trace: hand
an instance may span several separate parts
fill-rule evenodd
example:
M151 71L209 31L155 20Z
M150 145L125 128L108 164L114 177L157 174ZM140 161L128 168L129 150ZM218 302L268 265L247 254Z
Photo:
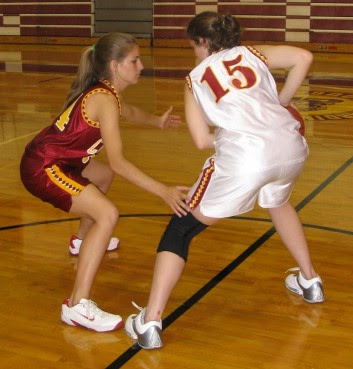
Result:
M181 119L180 116L171 114L173 107L170 107L160 118L160 122L158 126L163 130L168 129L174 128L178 127L181 123Z
M305 134L305 123L304 119L297 108L291 102L286 108L291 114L299 123L300 125L299 132L303 137Z
M162 198L178 217L181 217L187 215L187 213L191 211L190 207L184 202L190 200L189 196L181 191L188 191L190 187L180 186L175 187L165 187L165 191L161 195Z

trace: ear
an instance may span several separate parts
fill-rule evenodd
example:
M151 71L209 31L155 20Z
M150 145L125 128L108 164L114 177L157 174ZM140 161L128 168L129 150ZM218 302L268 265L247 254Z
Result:
M115 72L118 68L119 64L116 60L111 60L109 63L109 68L111 72Z
M208 47L208 43L207 39L200 37L198 41L199 41L199 45L202 46Z

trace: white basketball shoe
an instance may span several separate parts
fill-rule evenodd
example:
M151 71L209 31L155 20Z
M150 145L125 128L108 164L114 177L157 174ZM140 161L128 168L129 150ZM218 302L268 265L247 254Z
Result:
M78 255L79 253L82 242L83 241L74 235L72 235L70 240L69 249L70 254L74 256ZM110 240L107 250L108 251L112 251L118 248L119 246L120 241L118 238L114 237Z
M162 324L161 320L157 321L151 321L144 324L144 317L146 312L146 308L139 307L138 305L133 302L132 303L135 307L140 310L140 314L134 314L130 315L126 321L124 329L127 335L133 339L137 340L139 346L145 349L154 349L163 347L162 338Z
M82 298L79 303L69 308L69 301L67 298L62 305L61 320L65 323L72 326L79 326L84 327L97 332L102 332L113 331L119 329L123 324L123 320L119 315L115 315L105 312L98 308L97 304L91 300L86 299Z
M291 271L295 271L299 274L291 274L286 277L285 282L286 287L291 291L301 296L306 302L311 303L320 303L325 301L324 292L322 282L320 276L315 277L309 280L305 279L302 275L300 270L297 266L296 268L292 268L287 270L286 272Z

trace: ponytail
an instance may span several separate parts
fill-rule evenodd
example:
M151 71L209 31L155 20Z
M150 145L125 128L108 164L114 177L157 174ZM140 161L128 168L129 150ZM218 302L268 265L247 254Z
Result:
M76 76L71 86L71 89L67 96L63 109L63 111L75 101L84 91L98 83L99 80L104 79L110 80L109 63L111 60L122 61L137 43L135 37L131 35L123 33L108 33L100 38L95 45L87 48L83 51Z
M68 93L65 104L64 103L63 111L74 101L75 101L80 94L85 90L94 85L98 82L98 77L95 71L93 61L94 56L95 52L93 47L88 47L83 51L77 73L76 77L72 83L70 92Z

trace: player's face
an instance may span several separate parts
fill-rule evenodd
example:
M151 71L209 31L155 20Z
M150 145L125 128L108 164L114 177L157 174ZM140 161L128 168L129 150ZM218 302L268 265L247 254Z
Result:
M140 59L139 47L136 45L120 63L118 63L118 74L119 78L123 81L125 85L136 84L144 67Z
M208 51L206 43L201 40L199 44L196 44L195 41L191 40L190 43L194 50L195 55L198 59L202 61L203 60L210 55L209 51Z

